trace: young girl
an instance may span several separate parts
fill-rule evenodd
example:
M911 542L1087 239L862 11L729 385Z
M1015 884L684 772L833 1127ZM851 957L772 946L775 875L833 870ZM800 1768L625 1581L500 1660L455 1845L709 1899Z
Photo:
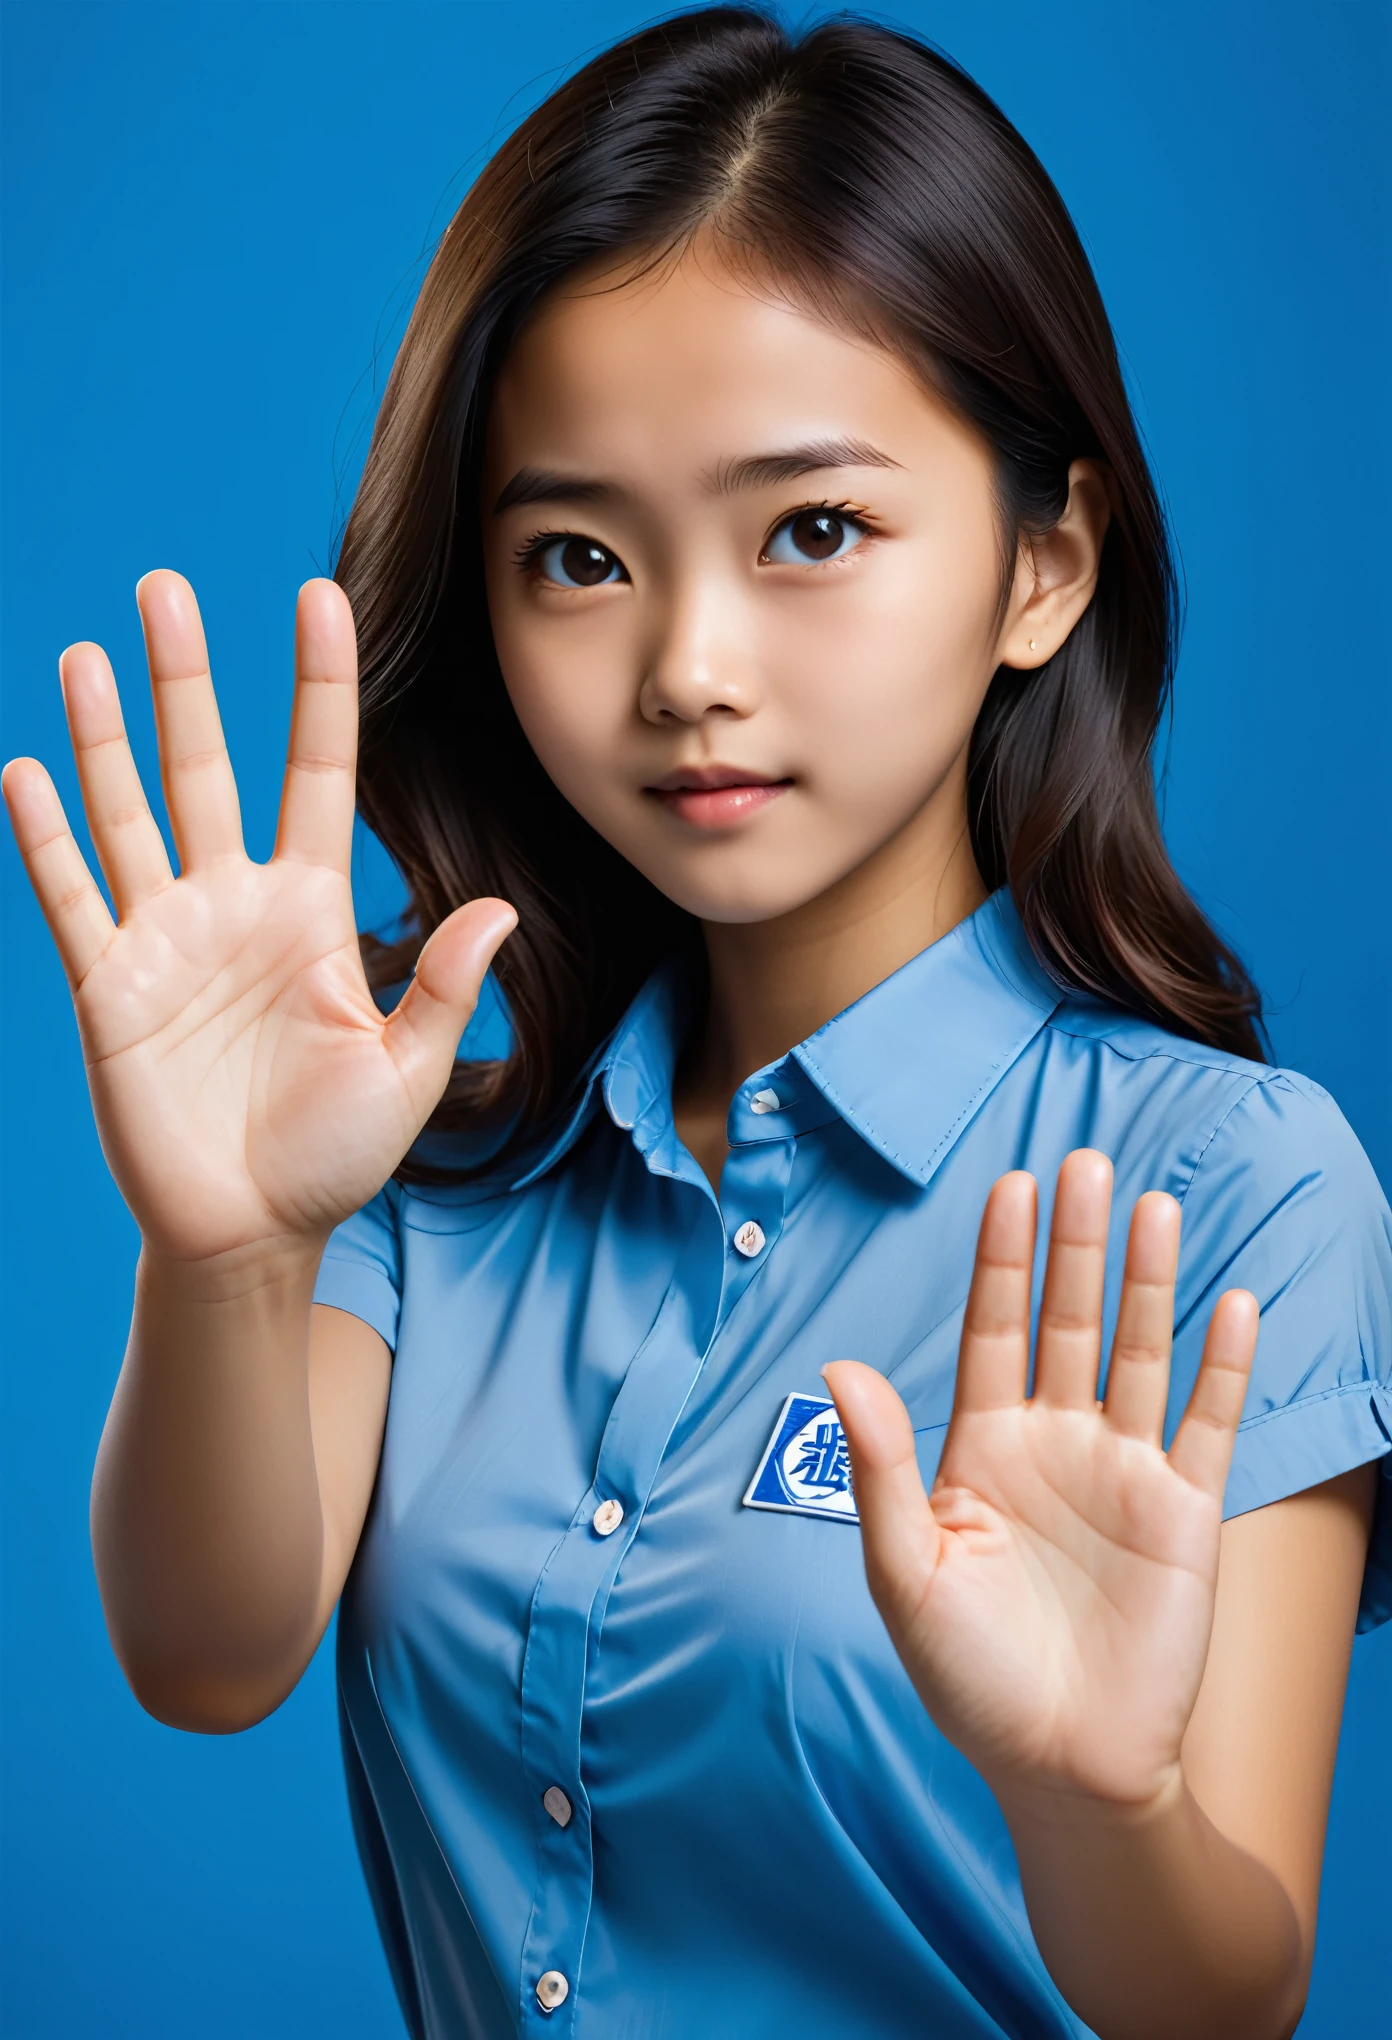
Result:
M1176 601L1165 536L1095 284L1061 201L1020 137L966 77L909 38L843 19L792 42L763 14L720 7L644 30L555 92L487 166L443 239L393 371L336 576L301 593L290 757L274 858L248 862L192 591L173 573L140 584L178 879L135 777L110 668L94 645L64 655L66 709L113 920L34 761L5 774L15 830L72 983L104 1151L143 1233L132 1332L93 1484L95 1554L112 1642L141 1702L164 1721L214 1733L256 1722L295 1685L338 1602L344 1752L360 1851L413 2036L1063 2036L1289 2035L1309 1977L1323 1831L1352 1631L1390 1605L1374 1493L1391 1432L1388 1215L1360 1147L1320 1089L1261 1060L1256 993L1177 882L1156 825L1150 747L1170 681ZM414 938L366 948L386 1015L364 977L347 880L355 797L410 885ZM455 1060L490 964L513 1029L504 1059Z

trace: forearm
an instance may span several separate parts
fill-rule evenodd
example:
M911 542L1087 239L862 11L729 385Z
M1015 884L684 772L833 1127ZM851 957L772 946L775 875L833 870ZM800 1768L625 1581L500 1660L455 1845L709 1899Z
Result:
M315 1646L324 1530L311 1432L307 1357L313 1285L320 1255L316 1246L208 1263L165 1263L141 1252L129 1344L99 1449L92 1491L92 1538L97 1575L112 1644L142 1705L173 1725L214 1731L242 1727L269 1711L291 1687Z
M1296 1911L1276 1875L1218 1831L1178 1776L1174 1788L1152 1809L1123 1811L1060 1795L1027 1803L1002 1801L1014 1840L1030 1919L1043 1959L1070 2006L1105 2040L1272 2040L1292 2033L1302 2007L1308 1964Z

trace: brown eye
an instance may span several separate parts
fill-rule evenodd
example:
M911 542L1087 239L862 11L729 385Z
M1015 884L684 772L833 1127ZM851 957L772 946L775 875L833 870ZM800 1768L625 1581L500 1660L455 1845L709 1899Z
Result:
M808 511L799 515L792 523L790 535L795 546L811 558L822 559L830 557L836 553L843 542L844 527L841 519L832 513Z
M588 588L623 579L623 571L616 555L593 540L576 536L555 539L542 547L534 557L546 578L562 586Z
M800 564L824 561L839 557L853 549L865 535L865 526L844 513L822 508L813 508L796 513L777 528L766 546L764 557L775 564Z

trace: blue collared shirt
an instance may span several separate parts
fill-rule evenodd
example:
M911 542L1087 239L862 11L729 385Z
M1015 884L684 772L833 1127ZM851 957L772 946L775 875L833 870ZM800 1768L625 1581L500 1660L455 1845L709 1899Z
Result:
M1169 1189L1185 1212L1168 1438L1192 1386L1211 1303L1239 1283L1263 1305L1259 1350L1225 1501L1232 1516L1386 1454L1392 1437L1392 1221L1364 1154L1328 1095L1302 1077L1247 1063L1058 990L1032 959L1009 897L1001 894L736 1093L719 1201L674 1131L670 1080L687 1019L682 968L659 971L606 1046L562 1135L506 1176L444 1191L387 1187L332 1236L315 1295L372 1323L396 1355L379 1481L339 1618L343 1741L356 1833L408 2026L416 2039L755 2040L800 2032L867 2040L1083 2034L1036 1952L1007 1831L989 1788L925 1715L870 1600L819 1366L852 1355L885 1371L909 1406L926 1481L942 1452L978 1217L992 1180L1022 1166L1040 1180L1042 1239L1058 1162L1083 1143L1114 1158L1117 1197L1106 1306L1114 1319L1129 1206L1147 1188ZM1364 1585L1363 1625L1392 1613L1392 1509L1381 1507ZM745 1506L756 1473L771 1507Z

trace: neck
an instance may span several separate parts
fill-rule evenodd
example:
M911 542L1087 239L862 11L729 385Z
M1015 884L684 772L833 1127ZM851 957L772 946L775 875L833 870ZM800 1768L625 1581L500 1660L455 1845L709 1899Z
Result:
M695 1043L680 1088L689 1111L724 1111L735 1089L750 1073L777 1059L976 910L988 895L971 853L963 798L945 818L932 802L879 851L822 896L775 920L751 924L705 923L704 931L710 969L710 1003L703 1037Z

